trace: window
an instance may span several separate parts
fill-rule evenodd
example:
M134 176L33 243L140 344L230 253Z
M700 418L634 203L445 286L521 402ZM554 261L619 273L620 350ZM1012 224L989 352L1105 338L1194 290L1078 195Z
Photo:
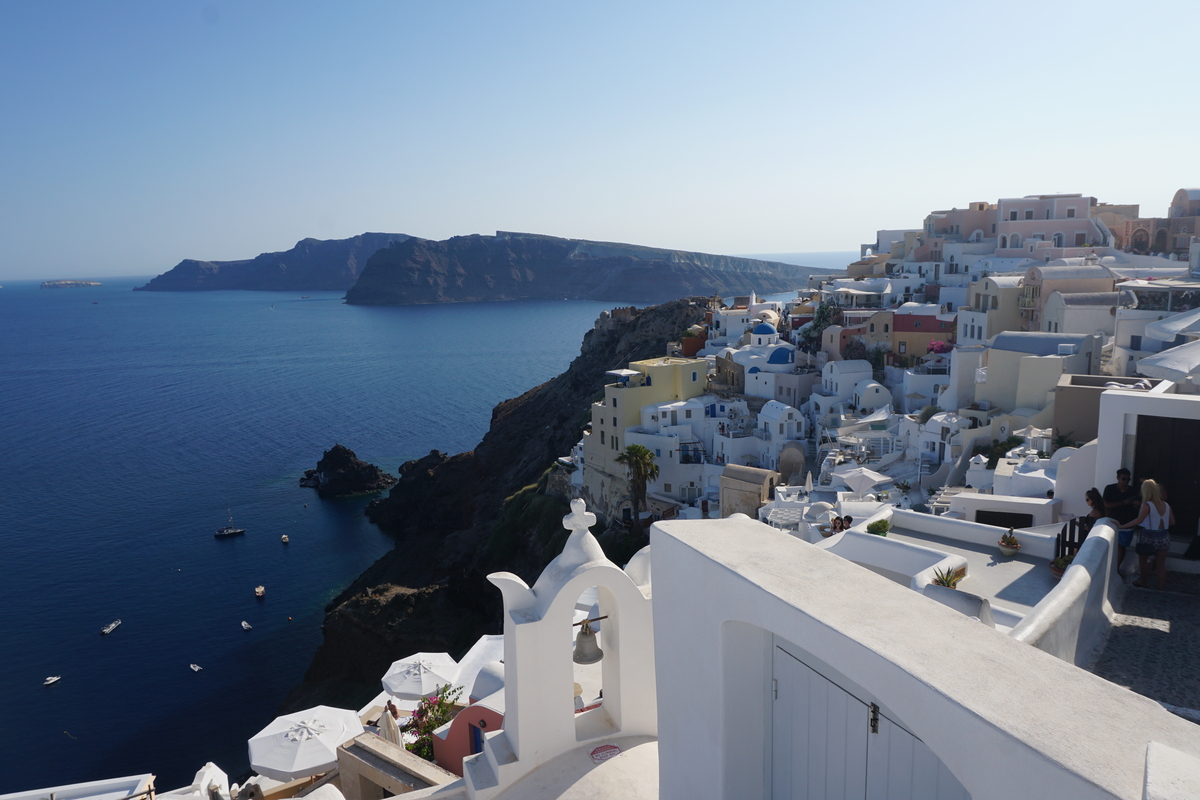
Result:
M1086 241L1086 233L1080 232L1075 234L1075 246L1078 247L1084 246Z
M870 323L869 330L872 333L876 332L875 331L875 325L874 323Z
M1066 209L1066 218L1074 218L1077 210L1073 207Z
M617 397L614 396L612 399L613 401L612 406L613 404L613 408L617 408Z
M671 484L667 483L663 483L663 489L665 493L669 494L672 492L672 488Z
M899 343L899 354L906 354L907 344L904 340Z
M914 323L914 328L918 328L918 330L921 326L921 321L919 320L915 320Z
M1142 335L1131 335L1130 340L1130 348L1133 350L1142 350Z
M614 416L612 419L612 423L613 427L616 427L617 425L617 418Z
M884 326L884 333L888 333L889 331L889 324L885 323Z
M1051 217L1051 212L1049 208L1047 208L1045 212L1045 219L1049 220Z
M725 405L720 405L719 410L720 408L720 412L724 413L726 410L726 409Z
M685 409L685 418L690 419L692 416L692 410L690 409Z
M779 434L783 435L785 431L785 427L783 423L779 423L778 427L779 431Z
M1026 210L1025 213L1025 220L1032 220L1033 218L1033 211L1031 210Z
M991 229L991 233L995 234L996 232L996 224L992 222Z
M1018 212L1014 210L1010 212L1010 218L1009 216L1010 221L1016 221L1018 217Z
M698 378L698 374L695 370L692 373L692 382L696 382Z
M602 429L600 432L600 441L602 445L605 444L605 433Z
M655 451L655 457L657 458L661 458L661 449L656 448Z

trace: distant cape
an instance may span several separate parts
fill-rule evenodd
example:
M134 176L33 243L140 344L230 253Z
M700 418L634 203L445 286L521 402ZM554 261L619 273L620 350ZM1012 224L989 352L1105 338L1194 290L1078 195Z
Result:
M365 233L348 239L334 240L303 239L288 251L261 254L253 259L234 261L204 261L187 259L134 291L195 291L232 289L274 291L344 291L353 286L364 264L377 250L411 238L404 234L382 233Z
M349 304L394 305L510 300L553 299L611 300L638 303L657 303L680 297L782 292L806 287L808 275L826 270L747 258L663 249L628 244L560 238L542 235L499 231L496 235L461 236L439 241L409 237L373 254L345 298Z

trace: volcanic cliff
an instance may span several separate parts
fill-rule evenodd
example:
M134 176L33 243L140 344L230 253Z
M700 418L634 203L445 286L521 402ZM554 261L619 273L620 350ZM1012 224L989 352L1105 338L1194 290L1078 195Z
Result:
M406 234L365 233L348 239L334 240L303 239L288 251L261 254L255 258L235 261L204 261L186 259L167 272L156 277L134 291L258 290L275 291L344 291L355 283L361 268L377 250L409 238Z
M459 657L481 634L501 632L501 598L485 576L498 569L514 572L532 584L544 566L560 551L567 534L560 521L569 510L564 468L550 466L577 442L590 415L590 404L601 394L606 371L665 354L666 343L703 318L705 299L684 300L601 318L585 336L580 354L562 375L494 407L490 428L475 450L451 456L436 451L401 466L400 479L386 498L373 502L366 511L372 520L396 537L396 545L329 605L323 627L323 641L302 683L290 693L283 707L289 711L320 703L354 708L379 693L379 680L391 662L417 651L448 651ZM602 523L596 529L610 557L620 564L645 544L646 538L617 527L605 532Z
M346 299L349 304L394 305L504 300L563 299L609 300L642 303L659 303L675 297L748 294L752 290L765 294L803 288L809 275L822 270L754 259L499 231L495 236L473 235L435 241L414 237L394 243L372 255Z

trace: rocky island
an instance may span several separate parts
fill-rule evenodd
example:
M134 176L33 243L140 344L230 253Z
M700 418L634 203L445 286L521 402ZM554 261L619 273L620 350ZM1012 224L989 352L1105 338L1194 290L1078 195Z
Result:
M290 693L283 706L286 712L321 703L356 708L379 691L379 679L392 661L418 651L447 651L458 657L482 634L500 632L501 597L485 576L496 570L510 570L531 583L561 548L567 535L560 520L569 511L566 468L552 465L580 439L593 400L602 389L605 373L629 362L664 355L667 343L704 317L704 298L676 301L611 317L605 314L585 336L580 354L563 374L495 407L489 429L475 450L451 456L436 451L401 466L400 479L387 496L369 505L368 516L397 540L393 548L328 605L322 642L301 684ZM617 527L606 531L595 529L609 556L620 564L645 544L646 537Z
M167 272L156 277L134 291L194 291L217 290L312 291L345 291L355 283L362 265L379 249L410 238L405 234L383 233L365 233L348 239L334 240L303 239L288 251L264 253L252 259L233 261L206 261L186 259Z
M322 498L341 497L379 492L389 488L397 482L397 478L393 477L374 465L359 459L353 451L339 444L330 449L326 450L314 469L306 471L300 482L301 486L315 488Z
M805 286L809 275L823 270L769 261L623 244L500 231L493 235L458 236L440 242L411 236L373 254L346 298L348 304L395 305L480 301L573 299L657 303L683 296L745 294L752 290L765 294L792 290Z
M79 288L101 286L101 282L80 280L50 280L41 283L41 288L45 289L50 288Z

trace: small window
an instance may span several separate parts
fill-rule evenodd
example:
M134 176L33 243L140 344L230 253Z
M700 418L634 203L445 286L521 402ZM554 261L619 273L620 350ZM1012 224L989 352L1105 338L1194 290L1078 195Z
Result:
M1033 218L1033 211L1031 210L1026 210L1025 213L1025 220L1032 220Z
M899 354L906 354L907 344L904 340L899 343Z
M1086 233L1080 232L1075 234L1075 246L1078 247L1084 246L1086 241Z
M692 410L690 409L685 409L685 418L690 419L692 416Z
M919 320L915 320L914 323L914 328L918 328L918 330L921 326L921 321ZM615 426L615 422L614 420L614 424Z
M614 428L617 426L617 419L618 418L614 417L612 419L612 424Z
M605 433L602 429L600 432L600 441L602 445L605 444Z
M613 401L612 406L613 404L613 408L617 408L617 397L614 396L612 399Z
M1066 218L1074 218L1077 210L1073 207L1066 209Z
M724 405L720 405L719 410L720 408L720 412L724 413L726 411L726 407Z
M991 233L994 234L996 233L996 224L992 222L991 227Z
M885 322L884 327L884 333L889 333L889 324Z
M1130 349L1135 350L1142 350L1142 335L1131 335L1130 340Z
M672 493L672 485L668 483L664 483L663 486L664 492L668 494Z
M692 373L692 382L696 382L698 378L698 374L695 370Z
M870 323L869 330L872 333L876 332L875 331L875 325L874 323Z
M1010 212L1010 221L1016 221L1018 217L1018 212L1014 210Z
M779 431L778 431L780 435L784 434L785 430L785 426L783 423L779 423L778 427Z
M1051 211L1048 207L1045 211L1045 219L1049 220L1051 217Z
M661 458L661 449L656 448L655 451L655 457L660 458Z

